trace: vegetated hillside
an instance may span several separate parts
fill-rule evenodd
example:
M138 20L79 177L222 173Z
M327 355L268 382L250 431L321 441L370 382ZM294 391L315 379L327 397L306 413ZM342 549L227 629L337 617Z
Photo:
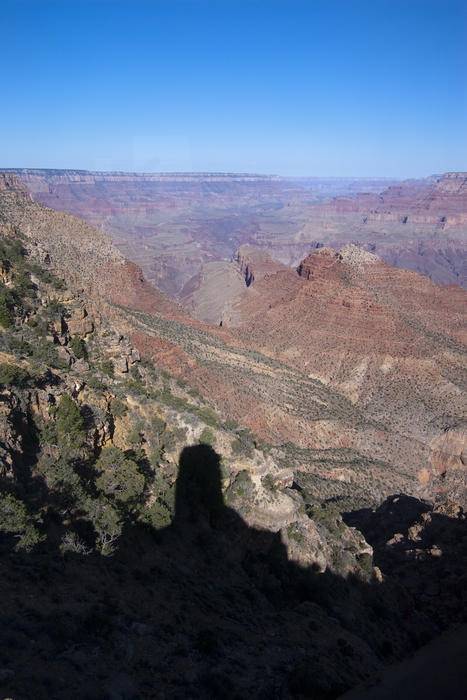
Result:
M239 326L239 335L248 348L257 348L344 395L366 420L378 421L388 433L419 444L418 458L413 453L406 458L406 471L415 475L426 494L453 489L465 499L466 399L466 356L465 352L467 293L458 286L440 287L415 273L394 269L375 256L353 246L347 246L337 253L330 249L321 249L308 256L296 270L283 270L253 285L233 302L230 316L222 324ZM394 449L384 436L383 441L387 461ZM372 455L381 455L372 444ZM443 476L444 484L439 483L439 475Z
M309 451L270 447L219 412L192 385L145 360L119 329L124 320L142 346L157 342L156 356L167 362L196 362L208 379L214 363L225 369L225 382L238 380L243 367L248 389L300 397L307 382L310 405L297 407L297 414L320 410L352 422L358 415L351 403L278 361L228 345L195 323L143 311L123 312L89 282L102 267L89 256L83 283L66 275L72 252L86 247L90 230L67 243L60 214L55 235L53 214L21 198L16 183L6 180L0 195L0 450L0 545L2 556L0 645L2 649L1 687L5 696L19 698L164 697L335 697L384 665L403 657L463 615L464 515L456 504L441 503L434 507L411 498L392 498L378 508L355 511L355 503L369 501L356 483L345 484L341 501L329 497L341 477L324 473L345 464L369 473L369 481L378 482L371 470L379 465L351 450L314 450L312 466L293 475L287 455L307 463ZM153 324L153 335L133 330ZM176 338L185 340L183 350L172 345ZM69 216L66 230L78 232ZM24 204L24 220L15 208ZM118 260L110 270L126 268ZM431 582L443 580L435 592ZM381 491L369 488L375 500Z
M246 350L244 343L222 328L213 328L190 320L177 305L145 282L137 268L126 263L103 234L71 216L59 213L32 202L13 176L6 176L0 194L0 213L8 230L21 230L41 259L63 274L75 279L78 272L82 272L86 293L97 307L109 318L115 320L142 353L167 371L186 379L226 415L251 429L262 438L275 445L281 445L282 464L287 467L309 470L312 462L318 476L322 495L348 494L355 504L377 503L394 489L408 491L415 486L404 461L409 453L417 464L423 457L417 443L402 441L403 450L398 445L399 437L388 435L383 426L365 418L350 402L321 383L259 352ZM354 488L352 475L342 483L342 472L329 470L329 457L322 450L336 451L330 459L334 467L362 457L362 467L355 476L360 488ZM93 238L99 243L103 235L104 256L91 254ZM296 446L313 449L311 453L297 451Z
M13 697L113 697L116 692L147 697L163 683L169 696L187 692L206 698L224 676L226 660L239 666L230 685L242 693L254 687L286 686L295 655L294 642L305 635L313 615L304 624L297 609L304 597L284 586L298 586L294 578L305 573L308 566L354 572L364 589L371 579L371 549L358 532L345 526L335 510L323 510L323 523L319 525L305 513L306 498L291 490L293 475L256 447L250 432L220 418L194 389L147 363L105 316L71 285L34 260L34 250L18 229L14 235L0 238L1 270L0 331L0 541L2 564L2 685ZM274 637L279 621L270 617L277 608L291 611L287 665L282 662L283 646L264 645L251 655L266 625ZM363 638L359 643L372 669L379 662ZM349 668L338 682L339 689L353 682L355 675ZM247 615L252 634L246 643L241 641ZM265 664L275 657L277 666L273 674L265 674ZM335 552L342 545L350 551L337 561ZM213 663L212 654L219 656L222 643L223 659ZM318 618L327 614L317 606ZM256 531L253 523L269 529Z
M18 169L10 171L17 174L36 200L57 210L65 210L106 231L126 258L141 266L146 278L171 295L178 297L186 283L200 272L204 263L228 261L241 244L251 243L263 248L272 237L294 247L293 238L308 220L308 206L329 196L351 194L356 191L377 193L395 181L382 178L304 178L294 179L246 174L208 173L97 173L81 171ZM283 262L292 265L312 249L308 242L305 248L294 254L297 259L289 262L290 252Z

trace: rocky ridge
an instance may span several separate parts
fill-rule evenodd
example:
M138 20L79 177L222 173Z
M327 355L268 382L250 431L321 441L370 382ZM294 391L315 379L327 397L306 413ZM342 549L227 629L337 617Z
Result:
M451 443L442 459L437 450L430 453L424 449L421 462L410 456L418 480L425 488L442 489L438 476L457 479L466 470L460 456L457 429L466 436L463 420L465 413L465 292L460 287L442 288L413 273L392 268L373 255L350 245L338 252L324 248L309 255L295 271L284 270L254 285L234 301L230 318L224 320L224 325L235 326L246 345L252 348L260 346L273 356L344 394L354 405L404 438L413 439L432 450L433 445ZM424 415L418 414L417 406L423 394ZM450 464L456 465L448 476Z
M375 253L394 266L411 269L428 276L439 284L455 283L466 287L467 193L467 173L457 172L436 176L420 181L409 181L391 186L377 195L369 193L347 198L334 198L310 207L308 220L301 230L299 237L309 240L317 239L337 249L348 241Z

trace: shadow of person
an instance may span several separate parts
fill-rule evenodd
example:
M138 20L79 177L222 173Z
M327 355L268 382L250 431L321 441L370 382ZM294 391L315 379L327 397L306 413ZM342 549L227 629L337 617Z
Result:
M249 526L223 499L221 457L207 444L183 448L175 488L175 513L170 526L157 530L134 518L128 518L113 555L60 553L52 536L29 554L3 550L4 575L0 578L0 595L4 603L0 616L0 646L3 650L5 697L61 698L126 700L211 698L264 700L308 697L331 700L384 664L401 658L436 630L435 599L420 595L419 609L401 584L350 575L342 576L328 568L323 574L289 561L280 534ZM435 556L436 579L446 581L446 569L454 568L445 590L459 609L465 609L464 572L457 573L460 546L464 541L464 522L433 516L426 538L442 543L442 556ZM397 528L424 514L425 506L399 497L371 516L364 514L375 534L375 552L381 527L384 547L391 530L385 516L396 517ZM416 544L410 582L433 580L433 567L422 568ZM407 555L401 550L402 561L395 561L395 572L408 568ZM454 618L453 606L444 608ZM382 514L382 524L374 518Z
M213 591L223 577L227 586L235 567L240 566L242 570L268 598L270 602L277 604L284 591L284 583L289 582L292 565L288 560L286 549L282 542L280 534L251 527L231 508L225 505L222 490L221 458L210 445L201 444L184 448L180 456L175 497L175 513L171 526L161 533L162 538L176 539L187 560L195 563L197 572L202 568L200 560L196 560L201 549L202 561L209 566L215 565L215 570L208 576ZM290 585L289 594L293 591Z
M220 457L210 446L203 444L187 447L182 450L179 461L179 468L176 485L175 510L173 525L177 530L198 526L219 526L226 515L221 486L221 478Z

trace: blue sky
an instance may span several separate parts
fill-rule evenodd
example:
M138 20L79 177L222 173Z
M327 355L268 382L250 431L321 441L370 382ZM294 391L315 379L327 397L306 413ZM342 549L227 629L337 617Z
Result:
M467 1L460 0L0 0L0 34L2 61L0 128L0 167L45 167L155 171L244 171L292 175L413 177L452 170L467 170Z

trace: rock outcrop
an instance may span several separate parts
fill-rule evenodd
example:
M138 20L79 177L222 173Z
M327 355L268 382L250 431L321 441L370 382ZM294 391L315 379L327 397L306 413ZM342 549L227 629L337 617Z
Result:
M271 274L275 274L283 266L275 262L269 254L264 250L260 249L248 244L240 246L233 257L233 261L237 263L241 274L243 275L247 287L255 281L258 281Z
M199 273L192 278L184 287L179 297L184 306L189 309L194 317L204 322L217 324L222 323L222 319L229 316L232 300L240 294L256 280L261 280L267 275L276 273L282 266L276 263L267 252L250 245L244 245L239 248L234 255L231 262L211 262L204 265Z

